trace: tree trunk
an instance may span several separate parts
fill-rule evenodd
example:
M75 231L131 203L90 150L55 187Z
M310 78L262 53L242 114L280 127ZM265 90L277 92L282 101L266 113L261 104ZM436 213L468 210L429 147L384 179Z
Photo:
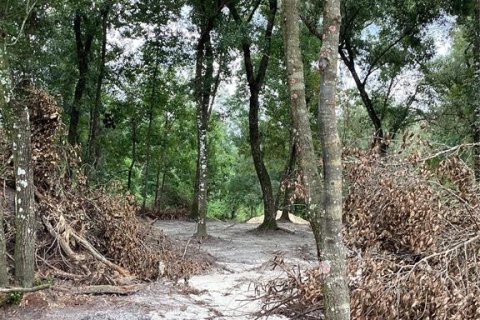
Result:
M384 156L387 152L388 146L385 140L385 133L383 128L382 121L376 111L374 107L373 102L370 97L366 89L365 84L360 78L356 70L355 66L355 62L351 45L347 38L345 41L345 48L349 54L348 58L342 48L339 49L340 56L345 64L349 70L355 82L356 86L366 110L369 117L373 125L375 130L373 139L372 148L378 148L380 155Z
M336 118L336 90L339 34L341 19L340 0L326 0L324 6L324 22L323 41L321 49L319 63L321 75L318 118L323 157L324 173L324 191L322 205L324 215L321 219L322 230L320 247L321 259L321 265L325 275L323 286L325 319L332 320L339 320L350 319L350 310L348 286L346 270L346 250L343 244L342 233L342 176L341 143L338 136Z
M5 126L5 112L8 106L9 95L10 87L10 78L8 70L7 61L7 57L6 46L4 42L5 40L0 29L0 113ZM4 203L3 198L0 201L0 287L6 287L9 281L8 276L7 264L6 255L6 240L5 235L3 218L4 214Z
M199 158L198 160L199 151L198 146L200 145L198 137L199 137L198 132L197 133L197 152L196 171L194 185L194 191L192 204L191 213L190 211L189 219L194 221L198 219L198 197L199 177Z
M199 129L199 173L198 196L198 201L197 205L198 213L198 218L196 236L199 237L203 237L207 236L206 222L207 206L207 137L206 118L199 114L197 121L197 125Z
M89 70L89 57L93 40L93 35L91 32L87 32L85 42L83 42L82 31L82 18L81 13L77 12L74 19L74 27L78 65L79 75L75 90L74 97L70 112L70 120L68 134L68 140L71 145L76 145L79 141L78 126L80 119L81 101L86 87L88 68Z
M261 148L261 142L259 128L259 101L258 92L252 91L250 99L249 122L249 138L252 156L256 172L260 183L263 196L264 212L264 221L259 227L259 229L278 229L276 221L276 211L273 194L273 191L270 177L263 160L263 154Z
M208 128L210 99L212 95L213 73L213 53L211 45L210 30L204 30L204 36L199 41L197 48L197 72L196 76L197 102L197 128L198 144L197 165L198 179L196 197L196 208L198 217L196 237L207 237L206 223L207 209L207 200L208 192L207 185L208 173L207 169L208 161L207 143L208 138L207 134Z
M99 72L96 87L95 100L90 111L90 131L88 145L88 162L91 166L91 170L95 173L100 157L100 149L98 143L98 138L100 134L100 125L99 120L102 107L101 95L102 93L102 87L105 74L106 54L107 41L108 23L108 17L111 5L110 1L106 1L101 11L102 21L102 40L100 56Z
M289 222L291 221L289 216L290 208L290 203L291 189L287 184L285 187L283 204L282 213L280 219L280 220L285 222ZM297 144L293 143L292 144L290 152L289 161L286 170L285 176L286 180L288 180L292 178L292 174L294 173L296 160L296 145Z
M9 284L8 271L8 267L6 257L7 252L6 249L6 241L4 227L4 213L5 205L3 196L0 196L0 252L0 287L5 287Z
M214 12L209 12L204 4L198 6L199 13L201 17L200 37L197 44L196 49L195 87L195 98L197 106L197 161L196 178L192 211L189 218L197 218L197 230L195 236L200 237L207 237L207 232L206 225L208 188L207 190L208 173L207 169L208 163L208 138L207 136L209 119L211 110L220 78L220 68L216 79L214 79L214 52L212 46L211 33L217 23L218 14L224 6L224 1L217 1Z
M28 81L23 81L18 86L15 93L15 101L13 102L14 122L14 137L13 152L15 168L15 183L16 187L15 198L15 212L16 216L15 223L16 236L15 243L15 279L22 287L30 287L33 285L35 264L35 218L34 197L33 174L31 151L31 135L29 117L29 110L26 102L30 85Z
M148 124L146 136L146 157L144 175L144 183L142 197L143 197L142 208L142 213L146 208L146 202L148 191L148 179L150 167L151 145L151 139L152 131L154 116L154 110L157 81L157 75L159 66L157 60L155 67L153 75L152 89L151 93L150 102L150 107L148 117Z
M284 0L283 5L283 28L285 52L285 61L289 86L290 102L290 109L292 117L294 135L296 146L296 152L300 169L301 169L303 186L305 190L305 197L307 216L311 222L319 252L320 236L321 232L320 223L321 207L322 191L321 178L318 167L318 158L315 153L311 128L309 112L306 101L305 88L304 71L300 46L298 19L298 0Z
M136 120L133 116L131 121L132 133L132 160L130 165L128 171L127 190L131 191L132 176L133 169L136 161L136 152L137 132L137 122Z
M474 128L474 142L480 144L480 0L476 0L475 4L474 27L474 73L473 86L475 94L474 95L474 109L475 113ZM474 169L476 181L480 181L480 145L474 146Z
M259 94L264 84L265 76L270 57L272 35L277 9L277 0L269 0L269 8L267 25L264 37L264 45L261 58L256 73L254 67L251 51L251 41L248 37L248 35L244 35L242 39L242 48L244 56L244 61L250 94L249 107L249 139L254 166L260 183L263 197L264 211L264 219L262 223L258 228L261 230L273 230L278 229L276 221L276 209L271 180L263 160L263 154L261 148L261 141L259 127ZM234 19L240 25L244 23L241 18L233 3L227 4Z
M155 201L154 203L155 209L160 210L162 207L162 198L163 196L165 183L166 177L167 168L162 169L164 170L159 170L157 174L157 184L155 196ZM162 172L161 175L162 175L161 182L160 181L160 172Z

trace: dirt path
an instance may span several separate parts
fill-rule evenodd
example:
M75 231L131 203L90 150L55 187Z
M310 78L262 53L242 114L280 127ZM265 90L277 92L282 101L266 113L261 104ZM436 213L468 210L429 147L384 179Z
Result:
M30 306L19 307L6 313L0 310L0 319L39 320L61 319L66 320L149 320L170 319L174 320L201 319L256 319L255 315L260 309L260 303L254 299L254 283L278 276L278 272L272 270L268 262L279 254L287 261L303 265L313 264L315 260L314 239L309 227L305 225L283 224L282 227L291 231L259 235L250 231L257 225L249 224L237 224L222 222L210 222L207 227L212 239L201 243L189 239L195 230L195 224L190 222L162 221L156 225L167 234L183 241L190 246L199 246L214 256L221 268L204 275L192 277L188 280L189 288L183 285L160 281L151 284L136 294L122 297L108 296L84 296L72 301L56 298L47 292L43 293L48 304L30 302ZM271 320L286 319L282 317L270 317Z

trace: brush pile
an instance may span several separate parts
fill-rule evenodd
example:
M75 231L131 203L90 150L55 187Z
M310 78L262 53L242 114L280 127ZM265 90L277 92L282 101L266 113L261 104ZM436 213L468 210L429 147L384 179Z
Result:
M32 139L36 208L38 218L37 237L37 264L40 276L52 276L69 279L86 284L111 284L124 283L134 279L143 280L151 280L161 276L168 276L172 278L187 278L192 274L206 270L213 264L212 259L201 252L195 251L171 240L151 226L137 219L133 196L112 191L121 188L113 184L107 188L92 190L87 187L87 178L81 173L79 156L74 148L64 142L64 130L60 117L60 111L54 99L42 90L31 88L27 103L31 113ZM13 204L14 182L10 148L3 133L0 143L0 157L2 161L0 171L6 210L6 235L9 253L13 253L14 233Z
M344 207L345 241L349 250L348 271L351 294L351 319L480 319L480 230L479 191L472 171L462 159L469 146L459 146L425 156L416 151L380 159L376 154L350 150L346 155L346 174L348 189ZM264 313L280 312L293 317L308 319L323 309L321 286L322 274L317 268L303 272L284 265L286 279L276 280L265 285L266 299Z

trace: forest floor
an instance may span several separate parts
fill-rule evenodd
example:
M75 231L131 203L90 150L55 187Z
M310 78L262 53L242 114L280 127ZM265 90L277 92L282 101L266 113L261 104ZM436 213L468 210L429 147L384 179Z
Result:
M255 296L255 285L279 276L281 270L272 270L271 260L282 257L285 261L307 267L315 263L316 259L313 235L309 226L282 222L279 226L288 231L281 231L265 233L252 232L257 225L230 222L210 221L207 226L210 238L200 243L196 240L190 239L196 228L195 223L180 221L159 221L155 224L167 234L184 242L186 246L199 246L213 256L218 264L215 269L205 274L196 276L186 280L180 279L177 284L162 280L151 283L135 294L123 296L102 295L98 296L86 295L81 296L63 295L47 291L38 294L36 299L30 298L27 305L23 304L7 311L0 310L0 319L37 320L61 319L66 320L145 320L176 319L180 320L195 319L260 319L261 303ZM269 320L287 319L281 316L269 316Z

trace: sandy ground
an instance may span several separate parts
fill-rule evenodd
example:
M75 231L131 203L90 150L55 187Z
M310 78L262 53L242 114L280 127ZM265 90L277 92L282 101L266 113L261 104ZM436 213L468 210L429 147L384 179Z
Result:
M214 221L207 223L208 231L212 238L201 243L190 239L197 226L191 222L167 221L158 221L157 226L171 236L183 241L190 246L199 246L214 256L220 267L204 275L192 277L185 286L183 279L177 284L160 280L151 284L137 293L129 296L82 296L70 301L56 297L47 291L43 293L45 302L32 303L8 311L0 310L0 319L39 320L61 319L66 320L149 320L170 319L174 320L201 319L257 319L261 308L260 301L255 299L254 284L279 276L278 271L272 269L269 263L275 256L282 256L286 261L306 267L315 263L315 246L310 226L287 223L282 223L281 227L290 231L263 234L249 232L257 226L253 224L242 224ZM285 317L270 316L269 320L286 319Z

